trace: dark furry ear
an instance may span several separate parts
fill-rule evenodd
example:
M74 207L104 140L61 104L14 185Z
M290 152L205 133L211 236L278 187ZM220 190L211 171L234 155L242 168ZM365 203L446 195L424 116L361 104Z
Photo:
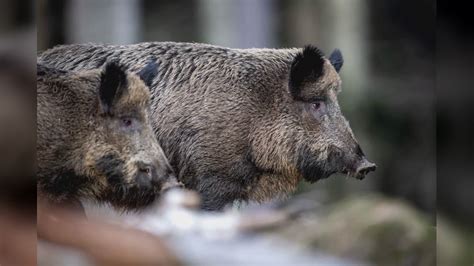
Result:
M337 72L339 72L343 65L344 61L342 54L340 50L336 48L331 54L329 58L329 60L334 67Z
M303 51L297 54L292 63L290 73L289 85L290 91L293 97L297 98L301 90L301 86L304 81L314 81L321 77L323 73L324 60L324 56L322 52L318 48L314 46L309 45L304 47Z
M103 113L107 114L111 114L111 110L113 106L117 99L119 99L127 88L127 82L125 69L116 62L108 62L105 67L101 74L101 77L99 89L99 96L102 109Z
M137 73L146 85L146 86L150 87L152 85L153 79L157 76L158 72L158 64L156 63L156 59L151 59L145 67L138 73Z

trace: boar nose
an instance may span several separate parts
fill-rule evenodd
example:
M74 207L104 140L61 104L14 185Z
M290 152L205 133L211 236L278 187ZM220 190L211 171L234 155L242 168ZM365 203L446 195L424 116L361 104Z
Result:
M356 169L356 177L362 179L370 172L376 170L376 165L373 163L369 161L364 157L363 157L361 161L359 163Z

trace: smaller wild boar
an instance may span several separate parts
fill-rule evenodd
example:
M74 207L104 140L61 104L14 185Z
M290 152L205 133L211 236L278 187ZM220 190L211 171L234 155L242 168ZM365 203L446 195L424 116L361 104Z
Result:
M157 141L150 123L150 94L147 84L156 76L157 70L156 63L151 62L141 70L138 75L128 72L114 61L106 64L102 70L96 70L72 72L50 68L40 64L37 65L37 189L40 196L57 203L66 202L75 202L80 199L86 198L108 203L119 209L137 209L152 203L163 190L179 185L165 155Z

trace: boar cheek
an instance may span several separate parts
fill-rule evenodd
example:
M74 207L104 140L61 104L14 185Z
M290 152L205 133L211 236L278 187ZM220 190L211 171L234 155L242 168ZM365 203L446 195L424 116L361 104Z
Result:
M123 169L124 161L114 154L107 154L97 160L96 164L99 171L104 174L107 178L108 183L111 185L117 185L123 182L125 177Z

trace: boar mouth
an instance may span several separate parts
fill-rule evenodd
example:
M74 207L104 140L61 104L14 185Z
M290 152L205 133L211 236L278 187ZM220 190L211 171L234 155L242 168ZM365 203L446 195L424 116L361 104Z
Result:
M141 188L134 184L123 183L109 188L106 192L104 199L113 205L116 209L140 209L145 207L151 204L158 198L159 194L154 188Z
M332 174L341 173L360 180L364 179L367 174L372 171L375 171L376 165L370 162L363 156L349 160L340 152L338 153L331 153L325 161L319 160L317 156L312 153L307 147L303 147L299 152L297 163L297 167L305 180L311 183L317 182L319 180L329 178Z
M340 173L347 176L347 177L351 177L355 178L359 180L363 180L369 172L374 171L377 167L373 164L363 168L352 169L344 168L341 170L327 171L329 170L323 170L320 168L314 168L310 170L306 169L302 173L305 180L312 183L328 178L334 174Z
M366 174L359 174L355 172L357 171L353 170L351 171L349 170L344 170L340 172L348 177L352 177L355 178L359 180L363 180L365 178Z

